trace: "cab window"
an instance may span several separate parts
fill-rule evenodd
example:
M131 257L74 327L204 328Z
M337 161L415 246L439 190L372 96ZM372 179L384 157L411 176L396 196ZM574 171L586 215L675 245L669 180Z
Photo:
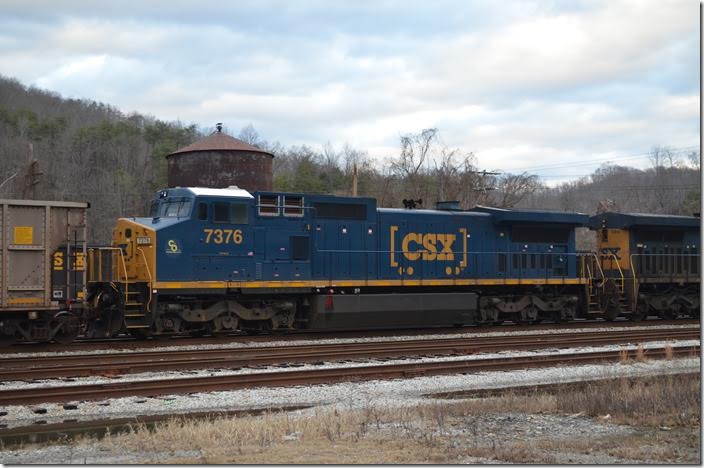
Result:
M188 200L184 201L168 201L164 202L159 206L158 215L161 217L186 217L190 215L191 208L192 202Z
M248 224L248 206L243 204L231 204L231 222L234 224Z
M229 214L229 203L213 203L213 221L217 223L230 223Z
M208 204L206 203L201 202L198 206L198 219L203 221L207 220L208 216Z

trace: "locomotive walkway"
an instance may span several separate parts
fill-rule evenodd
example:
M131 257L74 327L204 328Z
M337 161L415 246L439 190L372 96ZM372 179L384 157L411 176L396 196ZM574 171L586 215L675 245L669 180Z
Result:
M47 402L63 402L137 396L151 397L168 394L198 393L260 387L277 387L301 385L328 384L337 382L402 378L424 376L556 366L563 364L577 365L646 357L650 359L700 355L700 345L669 348L652 348L645 351L636 350L604 351L551 355L426 362L302 370L278 371L221 376L193 377L100 384L47 387L0 391L0 406L16 404L26 405Z

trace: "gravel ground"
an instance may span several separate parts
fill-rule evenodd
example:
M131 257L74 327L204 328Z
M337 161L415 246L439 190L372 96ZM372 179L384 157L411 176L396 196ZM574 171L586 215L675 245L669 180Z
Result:
M440 392L448 393L481 388L501 388L526 385L699 371L700 358L679 359L520 370L393 380L281 388L250 389L155 398L131 397L99 402L80 402L74 410L66 410L61 405L49 404L29 408L16 406L0 409L0 425L15 427L43 421L48 423L60 422L66 419L89 420L143 415L228 410L295 405L325 406L342 410L365 408L376 406L389 408L414 407L430 401L427 396ZM506 413L477 415L457 426L449 428L458 444L486 443L497 438L497 434L511 434L509 442L565 438L570 440L586 437L616 438L631 435L633 427L602 423L577 415L522 414ZM53 463L124 464L141 463L180 458L199 460L199 452L155 448L148 453L109 451L95 444L78 443L0 451L0 464L46 464L49 459ZM606 453L582 454L568 451L556 453L555 463L585 463L589 464L638 463L643 461L612 457ZM473 457L461 461L467 463L497 463L490 459ZM314 413L315 407L293 412L301 416ZM35 414L38 409L46 410L45 414Z
M246 336L242 341L218 344L205 342L197 345L182 345L165 343L164 346L144 348L92 350L88 351L71 351L28 353L14 353L0 354L0 359L7 357L34 357L68 355L116 354L143 351L188 350L211 349L235 349L245 347L249 348L283 346L304 346L318 344L362 343L366 342L395 341L427 340L484 337L520 336L528 334L533 335L544 335L570 333L591 333L624 330L624 327L603 327L597 328L551 329L528 331L515 331L474 333L468 332L464 333L409 336L393 336L358 338L318 339L287 341L269 341L265 342L257 341L246 341ZM627 330L686 329L695 329L700 327L696 323L687 325L637 326L628 327Z

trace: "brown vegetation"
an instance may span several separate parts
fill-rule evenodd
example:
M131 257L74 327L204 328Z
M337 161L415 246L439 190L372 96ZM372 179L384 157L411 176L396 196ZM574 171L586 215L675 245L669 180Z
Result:
M699 377L691 376L669 376L644 380L621 379L604 383L592 382L577 390L518 395L510 392L498 397L457 401L434 401L414 407L386 409L370 405L362 410L315 409L299 414L281 413L239 418L224 418L208 422L179 419L163 424L152 431L136 426L131 434L110 437L98 443L104 450L145 454L144 462L171 463L440 463L477 462L489 460L513 463L597 463L659 461L698 463L699 391ZM580 428L606 425L613 430L592 433L561 430L556 426L570 427L576 421L582 421ZM529 433L536 421L546 426L545 433ZM176 453L174 447L182 448L183 454Z

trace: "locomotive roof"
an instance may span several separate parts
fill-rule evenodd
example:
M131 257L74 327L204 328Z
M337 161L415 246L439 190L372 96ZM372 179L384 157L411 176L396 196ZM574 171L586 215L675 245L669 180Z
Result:
M602 226L602 221L606 221L607 227L612 228L647 227L666 227L689 228L700 228L702 218L691 216L661 214L627 213L607 212L592 216L590 219L590 228L599 230Z
M244 198L254 198L248 191L235 186L231 186L227 188L188 187L178 187L166 189L159 191L160 195L163 192L167 192L169 196L185 196L189 195L202 196L212 196Z
M462 216L485 217L490 216L490 214L466 211L446 210L420 209L387 208L378 208L377 211L386 213L409 214L418 214L446 216L449 215Z
M511 209L492 207L477 205L468 211L475 212L479 212L491 214L496 224L523 222L528 223L541 223L562 224L578 226L587 226L589 222L589 218L586 214L580 213L542 210L520 209Z

